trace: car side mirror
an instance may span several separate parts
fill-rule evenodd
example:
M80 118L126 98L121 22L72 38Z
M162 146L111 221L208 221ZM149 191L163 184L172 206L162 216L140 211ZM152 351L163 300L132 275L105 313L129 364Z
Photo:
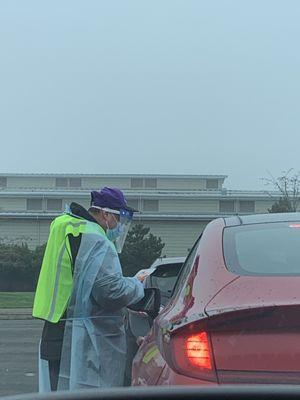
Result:
M161 300L160 290L156 288L145 288L144 291L145 294L143 298L137 303L128 306L129 309L134 311L147 313L152 319L156 318L160 310Z

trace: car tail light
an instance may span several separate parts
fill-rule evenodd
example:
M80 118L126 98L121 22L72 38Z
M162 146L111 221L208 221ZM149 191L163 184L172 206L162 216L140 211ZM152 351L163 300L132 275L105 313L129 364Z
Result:
M186 352L187 358L190 364L194 365L196 367L205 369L210 370L212 369L212 365L209 346L207 332L200 332L202 333L192 335L187 337L185 342Z
M164 354L170 367L180 374L195 378L212 381L216 381L216 375L209 333L205 331L191 331L191 327L188 327L178 332L166 334L168 335L164 341Z

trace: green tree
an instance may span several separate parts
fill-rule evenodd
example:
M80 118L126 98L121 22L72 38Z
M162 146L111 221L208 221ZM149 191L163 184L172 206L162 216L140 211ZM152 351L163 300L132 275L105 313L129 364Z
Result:
M288 212L292 212L296 211L295 209L294 211L291 203L289 199L285 198L279 198L279 200L274 203L268 210L269 213L279 213Z
M46 246L47 243L44 244L36 247L34 251L32 251L32 274L34 289L35 290L37 283L38 278L42 263L43 257L45 252Z
M281 176L276 178L269 174L271 177L263 179L266 185L271 185L276 190L277 194L269 193L269 194L273 199L276 195L276 200L270 209L268 209L269 213L291 212L295 212L298 210L300 198L300 178L299 173L293 173L293 169L289 169L288 171L284 171Z
M19 245L5 244L0 244L0 291L33 291L35 290L46 244L39 246L34 250L30 250L26 244Z
M162 241L160 237L157 237L150 233L150 228L140 224L135 224L129 232L122 252L120 258L124 276L130 276L134 275L140 270L149 267L156 259L160 257L163 249L165 245Z
M14 245L0 244L0 290L9 291L31 291L32 289L33 276L32 265L32 253L26 244L20 245L22 246Z

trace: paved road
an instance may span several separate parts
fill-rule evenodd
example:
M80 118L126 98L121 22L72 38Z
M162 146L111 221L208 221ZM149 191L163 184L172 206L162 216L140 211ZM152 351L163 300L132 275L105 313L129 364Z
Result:
M37 391L38 385L38 368L37 361L38 357L37 352L43 322L35 320L0 320L0 396L32 392Z

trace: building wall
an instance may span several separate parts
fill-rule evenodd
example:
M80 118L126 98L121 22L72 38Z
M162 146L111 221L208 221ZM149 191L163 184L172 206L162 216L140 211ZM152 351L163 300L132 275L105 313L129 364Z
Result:
M160 189L166 189L166 190L170 189L177 190L175 189L182 190L195 190L204 189L205 187L205 180L203 179L196 179L190 178L184 179L176 178L172 179L166 178L158 178L157 181L157 188Z
M65 175L57 175L57 177L53 176L41 175L30 176L26 175L14 176L10 175L6 177L7 179L7 188L10 189L14 188L22 189L26 188L39 189L37 188L46 189L56 188L56 178L76 178L81 179L81 185L78 189L98 189L104 186L112 186L119 187L126 190L133 189L148 189L179 190L206 190L206 183L207 179L217 181L218 186L213 189L222 189L222 178L194 176L196 177L183 177L154 176L141 175L139 176L105 176ZM146 180L151 179L156 180L156 186L152 187L148 187ZM132 186L134 180L141 180L142 184L139 186Z
M143 200L152 199L157 199L159 206L158 211L161 213L205 213L219 213L219 199L199 199L177 198L176 197L170 198L160 198L150 195L142 199L134 196L127 196L129 203L131 198L137 199L136 207L143 212ZM56 196L54 191L51 195L39 195L35 194L34 196L30 192L22 197L0 197L0 211L26 211L26 199L33 198L43 198L43 210L47 210L46 201L48 199L62 199L62 211L64 208L65 204L69 204L72 202L76 202L86 207L88 207L90 203L90 199L89 195L76 197L76 193L74 196ZM267 209L271 206L272 202L264 201L256 201L256 205L255 212L267 212ZM238 204L236 204L235 210L238 210Z
M106 177L108 178L102 177L82 177L82 188L86 188L92 190L97 190L105 186L119 187L122 189L130 189L130 178L114 177Z
M21 197L10 197L12 198L6 197L0 197L0 211L22 211L26 210L26 199Z
M182 199L173 198L171 199L159 199L159 211L163 213L163 212L198 213L202 213L219 212L219 201L217 200L188 199L180 198Z
M66 204L70 204L71 202L75 202L81 205L86 208L88 208L90 204L90 200L89 196L85 196L87 197L82 198L84 197L78 198L74 197L70 198L64 197L62 202L63 204L63 210Z
M41 220L23 219L0 219L0 243L13 244L21 245L23 243L27 243L29 248L33 249L37 246L45 243L48 237L51 220Z
M9 176L7 179L7 187L8 189L15 188L20 188L18 189L27 188L54 188L55 186L55 177L36 176L32 177L13 176Z
M47 198L53 198L62 199L62 211L66 203L69 204L74 201L88 208L89 204L89 190L98 189L103 186L113 186L125 189L129 199L138 200L133 202L139 210L146 211L143 207L149 199L158 199L160 207L156 210L147 209L153 219L143 221L142 214L138 220L151 228L151 232L155 235L160 236L166 244L162 255L171 256L179 256L186 255L196 239L209 221L184 221L184 214L197 214L206 219L206 214L219 215L223 212L229 215L239 211L239 200L255 200L255 213L264 213L275 203L273 199L255 197L249 192L241 192L233 195L224 191L222 195L219 190L210 190L205 193L206 187L206 179L218 179L219 189L222 185L222 179L199 176L194 178L176 177L155 177L157 185L151 190L146 184L146 180L153 178L149 176L132 176L133 179L142 179L142 184L140 188L133 188L131 178L127 176L87 176L73 175L68 178L81 178L81 188L74 188L60 189L56 192L56 176L7 176L7 189L0 188L0 212L26 212L26 198L43 198L43 211L36 211L42 216L47 215ZM47 241L51 219L26 218L22 216L8 219L4 215L0 219L0 242L20 244L26 242L31 249ZM233 211L220 211L220 201L234 201L235 206ZM162 214L181 214L183 216L176 221L164 220ZM193 191L203 198L193 199L188 196ZM5 197L11 189L16 192L18 196ZM187 197L180 197L185 190ZM159 190L161 198L157 195ZM45 189L50 189L47 194ZM22 191L22 187L28 189Z
M160 237L165 244L162 254L168 257L175 256L185 256L208 222L182 221L141 221L135 223L142 223L151 229L151 233ZM51 220L38 219L0 219L0 243L5 243L21 245L23 243L27 243L29 248L33 249L37 246L44 244L48 238Z
M274 204L276 200L275 199L272 199L268 200L257 200L255 204L255 212L258 213L267 213L269 208L271 208L272 204Z
M155 235L160 237L165 244L162 254L168 257L177 256L186 256L196 240L199 236L209 221L200 221L202 222L188 221L142 221L143 225L150 227L151 233Z

